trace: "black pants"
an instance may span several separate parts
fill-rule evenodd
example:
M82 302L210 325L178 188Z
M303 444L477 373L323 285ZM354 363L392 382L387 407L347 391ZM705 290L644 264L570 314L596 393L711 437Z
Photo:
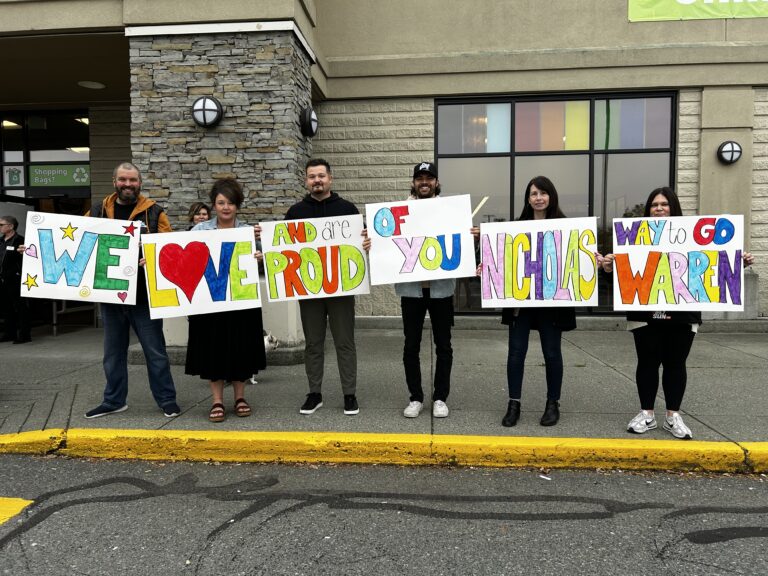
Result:
M429 311L436 354L433 401L446 400L450 391L450 378L452 363L451 329L453 325L453 297L431 299L429 293L429 289L424 288L422 298L402 297L401 302L404 335L405 339L403 359L406 379L411 401L424 402L419 353L425 316Z
M4 324L5 338L16 340L26 340L30 338L30 318L28 301L20 296L20 278L17 276L0 280L0 303Z
M636 382L642 410L653 410L659 383L659 368L663 366L662 381L667 411L679 411L685 391L687 382L686 361L695 336L688 324L659 325L653 324L632 330L635 342L637 357Z

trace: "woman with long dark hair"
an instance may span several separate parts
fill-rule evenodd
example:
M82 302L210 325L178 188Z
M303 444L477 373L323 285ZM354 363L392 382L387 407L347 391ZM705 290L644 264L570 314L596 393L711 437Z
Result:
M501 423L506 427L515 426L520 416L521 408L521 395L525 360L527 353L530 333L531 329L538 330L545 362L547 393L545 410L540 420L541 426L551 426L556 424L560 418L559 405L563 375L563 364L561 348L561 340L562 332L574 329L576 325L574 308L558 307L529 307L524 308L504 308L502 312L502 323L509 326L509 343L507 365L507 377L509 396L507 411ZM537 176L530 181L525 189L524 205L518 220L539 220L566 217L560 208L557 191L553 183L545 176Z
M702 320L701 311L635 311L627 313L627 330L632 331L637 355L636 380L641 410L627 425L627 432L641 434L658 427L654 411L655 401L659 385L659 367L663 368L661 381L667 410L662 427L676 438L691 439L693 435L680 414L680 410L687 383L687 373L686 362L694 339ZM652 191L646 200L643 216L661 218L683 215L679 199L670 187L661 187ZM608 254L598 260L605 272L613 273L614 254ZM752 265L753 259L751 253L743 253L743 261L746 266Z

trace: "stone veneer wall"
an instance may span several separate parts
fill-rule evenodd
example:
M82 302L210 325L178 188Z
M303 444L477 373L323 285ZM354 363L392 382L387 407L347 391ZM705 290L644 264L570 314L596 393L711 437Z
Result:
M424 160L434 160L434 99L393 99L392 100L330 101L316 106L320 123L320 130L314 139L313 156L325 158L331 164L334 181L333 189L357 205L362 213L365 203L392 201L405 198L409 194L413 165ZM399 301L392 286L373 286L370 295L357 298L357 313L363 315L399 315Z
M677 181L674 185L683 210L686 215L698 214L699 202L700 178L700 169L702 94L702 90L682 90L679 94L679 101L677 145Z
M302 193L304 164L310 152L311 143L301 135L298 120L300 110L311 103L310 60L291 32L251 33L130 37L131 101L131 147L134 161L143 172L145 191L164 205L175 229L185 229L188 206L199 199L208 203L207 195L213 181L222 177L236 177L246 189L246 200L239 213L248 222L279 218ZM224 106L224 118L216 128L208 129L198 127L191 118L191 105L201 95L215 96Z
M750 218L751 234L748 245L755 258L754 268L761 280L759 294L759 312L761 316L768 316L768 87L757 87L755 92L753 139L753 170L751 212Z

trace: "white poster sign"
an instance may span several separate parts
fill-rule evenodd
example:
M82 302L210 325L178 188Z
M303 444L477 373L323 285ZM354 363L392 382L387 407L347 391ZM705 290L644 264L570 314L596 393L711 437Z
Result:
M560 307L597 306L596 221L594 217L582 218L566 218L481 224L480 248L482 264L481 285L482 308L508 307Z
M649 218L622 218L613 220L614 248L614 310L670 311L675 310L704 311L744 311L743 263L742 259L744 230L742 215L720 215Z
M139 252L140 225L136 222L36 212L28 212L25 233L25 251L22 264L21 293L22 297L70 300L84 302L101 302L113 304L135 304Z
M470 195L451 196L426 199L410 199L406 201L370 204L366 205L367 232L371 240L370 258L371 266L371 284L376 285L475 276L474 240L471 233L472 223Z
M261 307L259 284L258 263L254 256L256 250L253 227L149 234L142 236L143 253L146 260L147 286L151 318L164 318Z
M360 214L301 220L263 222L261 236L268 301L297 300L363 294L370 292L367 262L362 244L363 219Z

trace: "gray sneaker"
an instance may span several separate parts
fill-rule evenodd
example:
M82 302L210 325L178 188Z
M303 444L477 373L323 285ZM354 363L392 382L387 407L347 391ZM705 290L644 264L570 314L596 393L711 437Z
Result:
M423 408L423 403L418 401L410 401L409 405L404 409L403 414L406 418L414 418L418 417Z
M670 416L665 417L663 428L669 432L675 437L681 439L692 439L692 432L685 424L679 413L675 412Z
M449 416L449 410L445 402L440 400L436 400L433 405L433 417L438 418L444 418Z
M653 413L647 414L642 410L627 424L627 431L636 434L642 434L657 428L657 422Z

